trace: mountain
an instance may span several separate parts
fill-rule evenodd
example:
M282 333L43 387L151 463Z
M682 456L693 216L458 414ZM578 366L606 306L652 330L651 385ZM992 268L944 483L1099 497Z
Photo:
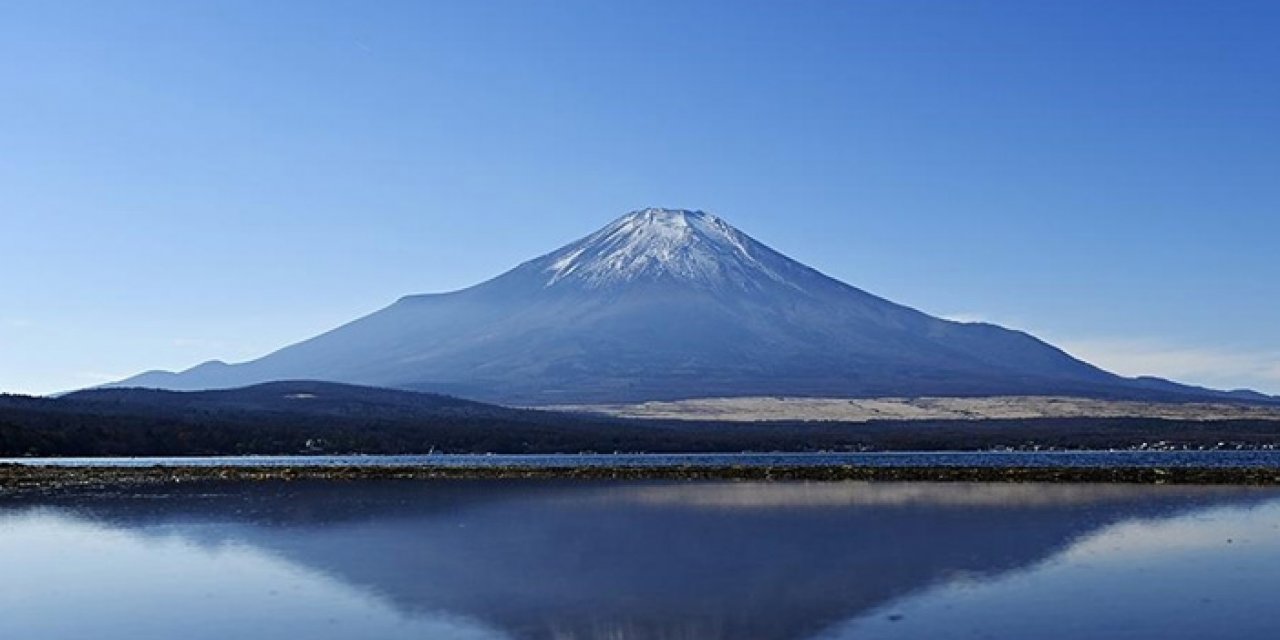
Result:
M235 389L183 392L136 388L100 388L69 393L58 398L0 395L0 458L14 456L144 456L331 453L399 454L437 451L479 453L501 451L517 453L575 452L589 449L612 450L626 444L630 450L647 449L670 451L700 446L749 446L760 440L727 435L719 439L676 437L659 423L639 424L596 416L584 416L491 405L442 395L314 381L279 381ZM777 437L763 441L776 449Z
M157 411L177 410L201 412L265 412L306 416L357 416L364 419L403 418L423 419L455 416L483 416L494 419L539 418L544 414L535 411L503 407L442 395L314 381L278 381L240 388L185 392L140 388L97 388L68 393L57 399L67 403L110 409L141 407Z
M769 422L717 422L715 413L698 420L635 419L496 406L436 394L312 381L280 381L233 389L182 392L136 388L99 388L49 398L0 394L0 458L26 456L165 456L327 453L410 454L431 452L466 453L682 452L924 450L986 450L1012 448L1128 449L1160 441L1173 448L1260 448L1274 445L1280 412L1253 407L1182 403L1177 406L1150 404L1150 416L1090 415L980 419L980 412L902 420L831 422L764 415ZM0 487L3 491L5 464L0 459Z
M114 385L185 390L229 388L276 380L312 379L453 394L488 401L531 405L750 395L863 397L884 396L1063 395L1135 398L1192 398L1224 394L1157 380L1122 378L1081 361L1029 335L990 324L949 322L886 300L836 280L780 254L713 215L704 212L650 208L629 213L595 233L476 286L450 293L407 296L389 307L318 336L243 364L206 363L181 373L149 372Z

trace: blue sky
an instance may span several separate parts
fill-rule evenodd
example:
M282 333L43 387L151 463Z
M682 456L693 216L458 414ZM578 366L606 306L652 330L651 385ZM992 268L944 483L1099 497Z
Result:
M629 210L651 205L709 209L782 252L854 285L937 315L994 321L1033 332L1106 367L1206 384L1280 392L1280 81L1280 6L1273 2L616 2L53 2L10 0L0 8L0 391L47 392L80 387L154 368L184 368L207 359L244 360L372 311L405 294L450 290L475 283L587 233Z

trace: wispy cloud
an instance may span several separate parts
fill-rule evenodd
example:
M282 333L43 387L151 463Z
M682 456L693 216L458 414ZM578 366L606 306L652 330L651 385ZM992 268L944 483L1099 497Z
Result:
M199 338L181 337L170 339L171 346L178 348L187 349L191 348L198 349L217 349L224 350L230 348L229 344L222 341Z
M1280 348L1251 350L1247 349L1181 344L1173 341L1120 336L1086 337L1063 336L1052 331L1030 328L1015 319L995 317L979 312L945 314L946 319L961 322L983 322L1026 331L1053 344L1074 356L1114 373L1130 377L1153 376L1216 388L1247 388L1269 393L1280 393Z
M1057 345L1074 355L1109 370L1127 376L1149 375L1213 385L1228 385L1259 386L1272 391L1280 389L1280 351L1227 349L1177 345L1142 339L1107 338L1103 339L1062 340Z
M941 318L955 322L966 323L995 323L992 319L980 313L964 312L948 314L941 316Z

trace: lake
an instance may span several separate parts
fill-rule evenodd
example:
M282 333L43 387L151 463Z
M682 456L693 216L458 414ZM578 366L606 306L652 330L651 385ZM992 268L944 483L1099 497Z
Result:
M0 495L0 638L67 639L202 639L329 638L552 639L1153 638L1271 638L1275 636L1274 594L1280 587L1280 490L1273 488L1094 484L475 480L213 483Z

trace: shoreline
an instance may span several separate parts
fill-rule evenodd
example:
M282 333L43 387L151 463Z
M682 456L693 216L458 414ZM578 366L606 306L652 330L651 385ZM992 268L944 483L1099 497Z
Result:
M163 465L140 467L96 466L34 466L0 463L0 495L17 492L80 488L213 482L253 482L474 479L651 480L831 481L932 482L1010 482L1247 485L1280 485L1280 468L1130 467L879 467L842 465L822 466L686 466L540 467L506 466L467 467L419 466L197 466Z

